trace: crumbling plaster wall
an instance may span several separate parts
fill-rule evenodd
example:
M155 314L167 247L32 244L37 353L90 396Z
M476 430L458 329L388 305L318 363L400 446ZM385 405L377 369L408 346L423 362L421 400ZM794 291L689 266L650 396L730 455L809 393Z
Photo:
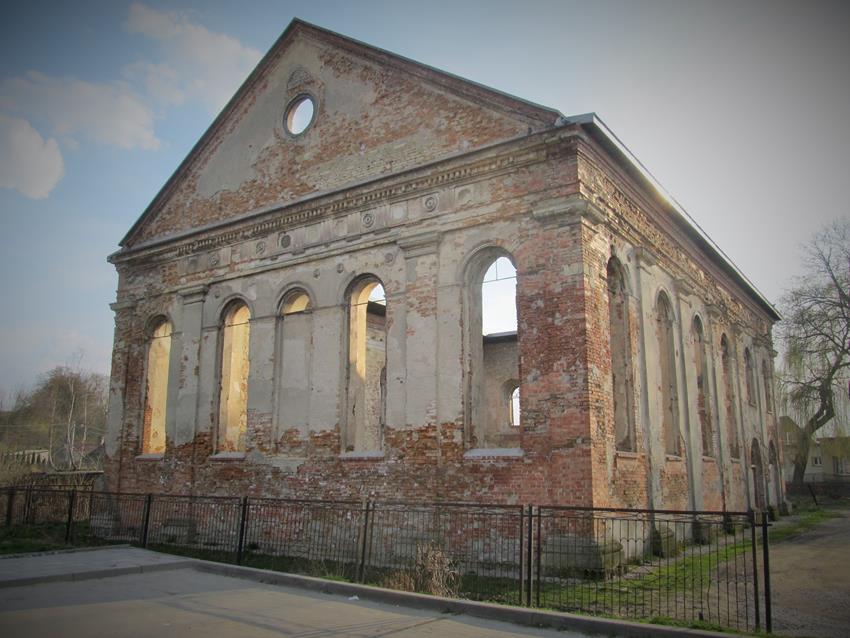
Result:
M695 384L688 331L694 314L699 312L710 340L713 416L721 420L722 391L717 378L721 331L734 343L737 376L744 345L770 362L769 321L719 269L699 260L700 253L628 179L600 157L600 151L564 130L448 161L439 171L422 172L409 195L370 200L365 186L344 195L354 205L334 208L333 197L269 214L279 221L247 223L220 240L221 230L201 231L189 241L116 259L120 276L107 449L110 486L124 490L333 497L371 494L409 497L641 507L735 509L747 507L750 475L743 463L730 460L722 422L716 422L717 458L703 459L698 422L690 400ZM523 420L514 454L471 454L465 442L463 301L466 297L465 266L473 252L489 245L509 251L517 266L518 348ZM348 460L339 456L344 372L345 291L354 278L367 273L382 279L387 295L387 427L382 455ZM216 455L214 448L220 312L235 297L244 300L252 311L247 453L242 457ZM623 262L627 277L635 380L635 451L615 451L605 264L613 253ZM140 399L145 342L142 325L154 314L165 314L174 322L166 454L139 459ZM667 291L674 311L675 372L679 384L682 455L666 456L660 430L654 302L660 289ZM312 299L310 357L297 357L310 380L299 392L281 393L278 348L280 298L291 288L305 289ZM760 395L755 406L740 406L742 456L754 437L767 445L775 427ZM404 192L392 174L383 192ZM284 422L287 402L300 420Z

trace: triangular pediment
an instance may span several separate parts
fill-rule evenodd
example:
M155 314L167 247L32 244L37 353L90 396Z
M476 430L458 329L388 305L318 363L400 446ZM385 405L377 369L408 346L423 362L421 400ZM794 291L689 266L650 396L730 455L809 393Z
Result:
M316 194L337 190L554 126L558 113L296 20L290 25L121 242L125 249L189 232L276 205L282 205ZM288 131L285 119L289 104L308 96L316 108L311 125L298 136Z

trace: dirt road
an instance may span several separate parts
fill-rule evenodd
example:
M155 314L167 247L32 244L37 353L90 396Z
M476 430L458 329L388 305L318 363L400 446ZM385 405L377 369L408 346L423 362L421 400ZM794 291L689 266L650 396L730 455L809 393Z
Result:
M773 628L776 633L789 636L809 636L821 638L847 638L850 634L850 511L840 511L841 516L827 521L797 538L773 545L770 554L773 595Z

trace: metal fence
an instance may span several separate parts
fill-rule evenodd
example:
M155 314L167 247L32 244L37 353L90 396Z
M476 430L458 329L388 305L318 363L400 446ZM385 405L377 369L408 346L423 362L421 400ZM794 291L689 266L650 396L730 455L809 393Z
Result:
M698 512L538 506L239 498L132 494L27 487L0 490L0 513L8 529L38 528L73 544L130 543L163 551L264 568L367 583L423 593L640 620L667 619L689 625L772 631L767 517L751 512Z

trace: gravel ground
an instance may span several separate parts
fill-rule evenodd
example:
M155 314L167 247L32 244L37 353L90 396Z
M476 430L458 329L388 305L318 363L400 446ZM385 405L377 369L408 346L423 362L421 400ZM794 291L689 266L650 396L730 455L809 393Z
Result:
M828 520L797 538L772 545L770 553L774 632L785 636L808 636L820 638L847 638L850 634L850 511L840 511L841 517Z

